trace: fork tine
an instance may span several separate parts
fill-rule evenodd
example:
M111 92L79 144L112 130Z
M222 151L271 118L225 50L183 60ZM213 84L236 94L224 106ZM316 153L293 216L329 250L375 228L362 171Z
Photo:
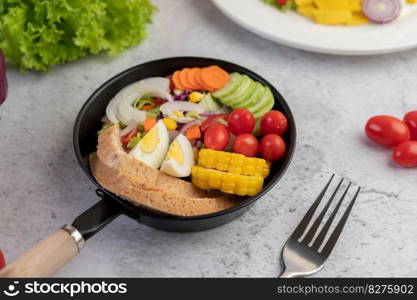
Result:
M320 214L316 219L313 224L304 238L303 237L302 243L309 244L314 237L322 221L338 191L343 181L343 177L339 182L336 188L329 199L325 206L322 210Z
M349 183L343 194L339 200L331 215L328 219L325 224L322 228L319 234L314 242L312 246L312 248L318 251L323 242L328 231L340 207L343 202L346 195L351 185L351 183Z
M333 249L342 231L351 211L354 204L356 200L361 188L359 187L356 192L354 196L346 210L336 227L330 237L322 251L320 253L326 257L328 257Z
M323 189L320 193L317 198L301 221L300 222L295 230L291 236L297 239L301 237L312 218L315 212L326 192L329 186L335 175L334 173L331 177Z

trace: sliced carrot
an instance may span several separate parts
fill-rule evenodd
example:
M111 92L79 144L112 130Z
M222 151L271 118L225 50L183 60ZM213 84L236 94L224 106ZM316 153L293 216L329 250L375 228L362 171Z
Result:
M186 130L185 135L186 136L188 140L192 140L201 138L201 132L199 126L196 125L191 127Z
M182 85L180 80L179 77L181 71L178 71L174 72L174 73L172 77L172 81L174 84L175 88L181 90L185 90L185 87Z
M197 82L196 77L196 73L197 75L200 71L201 73L201 68L193 68L189 70L187 76L188 81L192 90L201 90L203 89L201 85Z
M213 89L205 84L205 83L202 78L203 70L205 69L200 69L202 70L198 73L196 78L198 82L203 88L204 91L214 91L214 89Z
M214 65L203 69L200 77L201 77L202 82L208 87L213 90L217 90L223 88L229 80L230 79L230 75L224 70L218 66Z
M145 118L144 125L144 129L146 132L150 130L156 123L157 121L156 117L150 117L146 119Z
M206 89L200 77L202 72L202 68L200 68L200 69L196 71L195 76L195 80L198 84L199 85L201 90L203 91L207 90Z
M142 108L141 106L141 110L147 111L151 110L156 106L153 104L148 104L144 105Z
M191 68L185 68L181 70L179 74L179 80L182 85L186 89L192 90L192 87L188 80L188 73L190 69Z

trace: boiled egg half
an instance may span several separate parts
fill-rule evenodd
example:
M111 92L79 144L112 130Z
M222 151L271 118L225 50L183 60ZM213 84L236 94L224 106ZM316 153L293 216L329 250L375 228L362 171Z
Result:
M169 144L169 138L168 131L164 123L160 120L153 126L139 142L130 152L129 155L133 156L136 159L155 169L159 168L165 157L168 150Z
M191 169L194 164L194 154L191 145L189 141L184 135L180 133L173 141L169 147L168 152L163 162L160 170L172 176L177 177L188 177L191 173Z

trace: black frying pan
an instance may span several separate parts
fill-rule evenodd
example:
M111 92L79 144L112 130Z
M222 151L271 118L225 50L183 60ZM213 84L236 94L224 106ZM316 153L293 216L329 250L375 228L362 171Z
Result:
M0 276L18 277L23 276L34 277L51 275L77 254L83 243L119 215L124 214L148 226L167 231L180 232L192 232L205 230L220 226L237 218L249 210L252 205L272 188L279 180L286 170L291 160L295 148L296 130L293 116L286 102L279 92L267 81L252 71L232 63L216 59L196 57L173 57L149 62L131 68L113 77L96 90L89 98L81 109L76 120L74 129L73 140L76 158L85 174L97 187L97 194L101 200L77 218L71 226L67 225L58 231L44 239L0 272ZM96 151L97 139L97 132L101 127L101 119L105 113L105 109L109 101L125 86L142 79L155 76L166 76L179 69L186 67L203 67L216 64L229 72L237 72L246 74L270 88L275 98L275 109L284 113L288 119L289 124L288 129L284 136L287 146L286 156L280 161L273 164L271 170L271 175L266 179L263 191L253 197L249 197L237 206L220 212L200 216L186 217L171 216L146 209L131 203L118 197L100 186L91 174L86 157L91 153Z

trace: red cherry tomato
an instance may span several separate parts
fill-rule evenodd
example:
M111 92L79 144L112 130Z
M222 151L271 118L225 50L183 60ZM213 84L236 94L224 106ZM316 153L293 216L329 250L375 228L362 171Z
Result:
M167 101L168 100L166 100L162 98L154 98L152 101L153 103L157 105L161 105Z
M272 110L265 114L262 118L260 123L261 127L262 134L265 135L273 133L276 134L280 135L284 134L288 126L288 122L286 117L285 116L285 115L278 111Z
M411 167L417 167L417 141L405 141L397 146L394 150L393 155L393 159L397 164L401 166L410 168Z
M1 250L0 251L0 269L2 269L6 265L4 256Z
M417 111L412 111L408 113L407 113L404 118L404 122L406 123L410 130L411 134L411 139L413 140L417 140Z
M253 135L249 134L239 134L235 139L233 144L233 148L234 152L244 155L248 157L255 157L258 151L258 142L257 140Z
M121 141L123 145L127 145L130 141L132 139L136 136L138 132L138 128L136 128L134 129L127 134L121 137Z
M230 134L228 128L224 125L219 123L215 123L210 126L206 131L204 137L204 143L207 148L215 150L224 150L228 144L230 139Z
M276 0L276 2L279 6L283 6L287 4L288 0Z
M286 151L286 146L285 142L279 135L273 134L268 134L261 139L259 146L259 151L262 157L267 160L272 162L281 159L284 155Z
M215 115L211 116L202 122L201 126L200 127L201 132L204 133L208 128L211 125L217 122L218 122L223 119L225 121L228 115L229 114L217 114L219 115Z
M227 120L228 122L228 126L231 132L235 135L243 134L248 133L246 134L252 133L253 130L255 126L255 119L252 113L248 110L244 108L239 108L230 113Z
M390 116L375 116L368 120L365 129L366 134L371 140L380 145L387 147L393 147L405 141L410 140L411 136L410 131L406 124L402 121L394 117Z

